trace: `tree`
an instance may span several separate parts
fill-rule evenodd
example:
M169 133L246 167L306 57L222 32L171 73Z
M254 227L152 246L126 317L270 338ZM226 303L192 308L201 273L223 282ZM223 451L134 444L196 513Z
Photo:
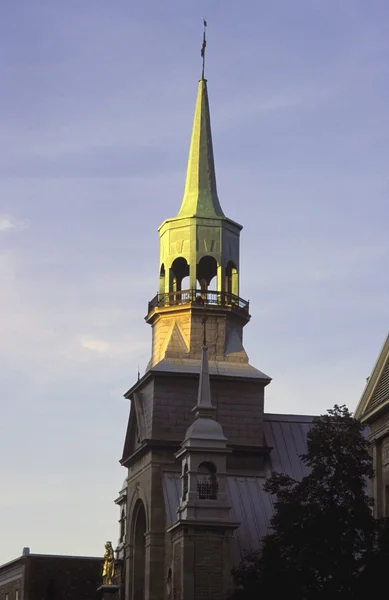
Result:
M261 552L250 555L232 574L240 590L234 595L243 599L258 598L259 594L284 595L301 600L323 600L341 598L345 600L357 597L360 576L373 551L375 526L371 508L372 502L366 493L367 481L372 475L371 459L363 432L363 425L352 417L346 407L336 405L328 413L315 419L307 438L307 454L301 457L309 469L309 474L299 482L283 474L273 474L264 488L275 497L275 511L271 523L271 532L264 538Z
M375 522L376 530L375 543L371 553L367 558L365 566L358 581L358 590L359 594L358 598L365 600L367 596L371 596L372 593L379 592L387 587L387 569L389 562L389 518L380 519Z

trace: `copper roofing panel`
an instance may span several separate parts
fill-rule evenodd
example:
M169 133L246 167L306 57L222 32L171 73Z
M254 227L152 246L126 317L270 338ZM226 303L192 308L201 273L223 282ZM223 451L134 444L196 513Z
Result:
M307 434L312 425L313 416L286 415L264 414L264 428L266 445L273 448L270 455L271 467L271 471L282 472L298 480L308 473L307 467L302 462L300 456L307 452L306 440Z

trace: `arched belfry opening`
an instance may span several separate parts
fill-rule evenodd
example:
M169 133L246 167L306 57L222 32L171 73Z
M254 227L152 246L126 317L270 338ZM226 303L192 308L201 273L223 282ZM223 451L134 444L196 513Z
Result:
M232 294L239 297L239 288L238 271L235 265L232 261L229 261L225 269L225 290L227 294Z
M178 292L182 290L182 283L183 279L189 276L189 265L185 258L181 257L177 257L173 262L170 269L170 292Z
M210 462L203 462L198 466L197 477L197 487L199 499L217 499L218 491L218 485L216 468L214 464Z
M146 528L146 513L144 505L142 501L138 500L134 508L133 514L132 525L133 554L132 569L132 592L131 596L132 600L144 600L145 596L145 578L146 556L145 538Z
M196 278L199 284L200 288L203 292L207 291L212 281L217 275L217 262L215 258L211 256L205 256L200 259L197 265Z

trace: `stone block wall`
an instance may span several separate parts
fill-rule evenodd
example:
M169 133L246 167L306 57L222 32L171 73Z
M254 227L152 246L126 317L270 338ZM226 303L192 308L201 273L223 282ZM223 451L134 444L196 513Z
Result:
M221 527L212 528L183 523L172 532L172 546L173 600L224 600L231 588L231 554L232 530Z
M260 380L246 381L211 376L211 390L212 402L217 407L215 417L223 428L224 433L230 444L250 445L260 447L264 444L263 427L264 385ZM193 414L192 410L197 401L198 383L198 376L178 377L173 375L157 377L154 384L154 407L152 427L152 438L182 442L187 429L193 421Z
M152 324L152 358L151 362L153 366L166 357L174 357L200 359L204 328L203 329L204 308L191 305L177 305L159 309L158 313L155 317ZM232 329L236 331L241 343L243 339L243 326L248 322L229 310L211 306L207 310L207 343L210 360L226 361L225 352L228 332ZM233 356L229 356L229 361L248 362L247 356L244 351Z
M162 469L164 465L174 463L174 454L166 451L157 451L150 451L131 465L128 471L128 497L126 541L125 578L125 600L132 600L132 588L133 566L136 562L136 555L140 552L145 552L145 600L160 600L164 597L166 577L165 568L165 524L166 518L165 505L162 486ZM134 534L134 514L138 502L143 502L146 513L146 523L145 542L144 546L138 543Z

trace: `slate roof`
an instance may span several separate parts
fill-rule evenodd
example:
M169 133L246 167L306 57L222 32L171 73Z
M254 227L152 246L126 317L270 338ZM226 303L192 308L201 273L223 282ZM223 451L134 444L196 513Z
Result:
M260 540L268 531L274 508L272 496L263 490L263 486L266 480L266 476L255 476L232 474L227 476L227 488L232 507L232 520L240 522L240 526L236 531L234 537L234 564L238 563L245 552L258 549ZM273 448L270 455L270 463L267 470L268 475L273 471L283 472L299 480L307 473L306 467L302 463L300 455L306 452L306 438L314 417L308 416L267 414L265 418L265 435L266 445ZM165 500L167 527L176 521L181 488L181 482L180 475L176 472L165 472L163 478L163 486Z

